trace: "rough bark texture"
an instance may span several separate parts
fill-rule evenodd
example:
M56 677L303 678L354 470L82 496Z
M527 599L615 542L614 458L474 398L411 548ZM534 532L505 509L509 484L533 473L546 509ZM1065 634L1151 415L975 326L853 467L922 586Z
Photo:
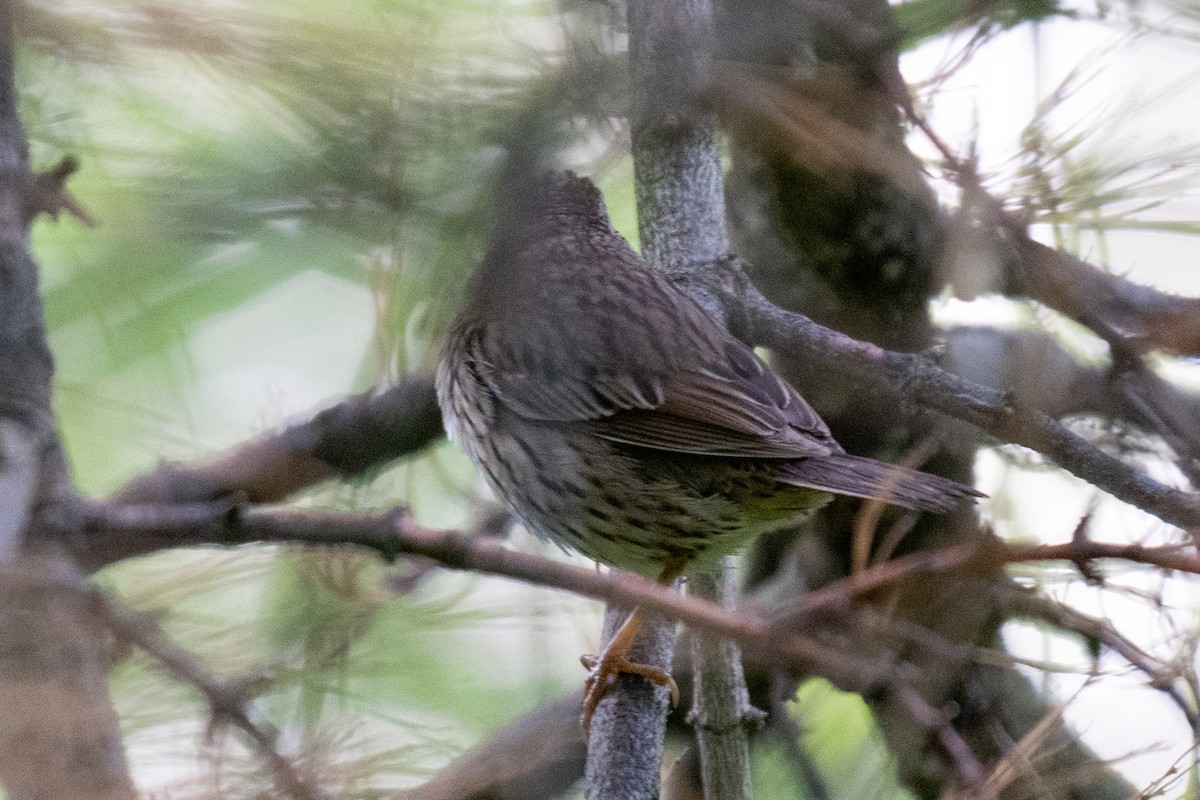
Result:
M696 744L704 794L707 800L748 800L751 795L751 775L748 742L748 733L764 716L751 707L739 648L730 641L693 631L690 636L693 676L693 705L689 718L696 730ZM736 588L732 559L727 557L709 572L693 572L689 577L689 593L731 608Z
M724 190L715 116L698 102L711 74L713 53L712 8L708 0L663 3L652 0L634 0L629 3L630 69L633 89L632 144L642 255L651 267L668 273L691 292L716 317L723 319L720 304L703 289L704 265L726 256L729 246L725 223ZM666 710L662 703L663 692L642 684L627 691L638 691L642 697L625 692L600 706L590 735L587 774L589 800L658 796ZM667 667L671 664L671 649L662 645L674 636L673 626L658 625L643 638L657 644L654 654L659 660L645 662ZM725 763L731 785L748 786L748 762L743 741L741 761ZM739 700L746 692L740 682L724 682L725 691ZM618 615L610 608L606 618L606 639L615 632ZM736 646L722 651L725 658L738 658ZM724 792L713 797L738 797Z
M37 268L28 250L28 224L41 206L30 197L36 182L29 169L26 140L18 117L13 57L13 0L0 0L0 502L0 782L10 800L132 800L135 792L126 771L115 714L110 703L100 641L93 619L74 588L80 577L54 544L70 526L70 485L54 426L49 395L53 364L44 331Z
M725 61L712 85L738 142L734 160L733 232L769 297L857 337L901 351L920 351L932 342L924 301L937 286L933 266L946 267L950 235L914 158L905 150L897 105L903 101L886 4L873 0L837 4L796 0L767 0L730 5L719 24ZM24 540L53 541L72 526L65 470L50 411L51 363L26 231L33 215L56 207L37 198L16 109L11 40L12 0L0 0L0 566L0 778L10 798L131 799L95 629L72 565L49 547L17 557ZM903 660L907 677L931 706L958 710L954 724L988 765L1002 763L1033 735L1044 752L1035 764L1007 760L1004 797L1118 798L1132 795L1132 789L1087 751L1027 682L1012 670L979 666L964 654L971 645L995 646L997 627L1011 610L998 567L983 573L914 580L880 594L834 637L837 645L867 658ZM706 101L710 69L699 1L643 2L631 4L632 55L635 66L634 142L642 239L646 257L704 300L713 291L695 264L722 258L727 248L716 137ZM201 467L162 470L122 491L118 500L157 503L209 500L240 492L255 500L276 500L318 479L359 472L440 435L430 384L418 381L388 392L357 399ZM1102 371L1069 362L1053 344L1024 334L954 333L947 359L976 369L969 377L1013 392L1018 402L1057 415L1080 410L1116 414L1147 406L1189 446L1196 399L1161 382L1133 379L1122 392ZM1171 353L1197 353L1196 302L1151 292L1016 236L1014 251L999 259L1025 268L986 288L1027 294L1089 325L1099 316L1123 333ZM921 521L908 530L900 517L884 516L874 532L898 532L888 547L857 535L855 507L841 502L820 517L803 538L773 537L756 551L752 580L790 598L845 576L856 558L972 542L980 537L970 514ZM914 413L899 367L890 376L894 391L869 391L811 360L782 359L849 450L895 459L928 435L948 431L949 444L924 467L960 479L967 477L974 435ZM666 693L630 678L595 721L590 797L655 796ZM438 797L469 796L460 787L491 778L514 796L543 797L563 791L582 770L581 745L558 714L545 728L544 748L512 771L501 774L484 747L462 763L476 771ZM922 796L935 797L948 788L947 766L932 755L931 734L888 692L868 693L906 781ZM176 543L108 539L92 539L96 565ZM639 656L652 663L668 660L672 627L663 625ZM1158 489L1149 483L1130 490L1152 502ZM317 526L307 541L326 541L327 526ZM1175 520L1197 519L1194 502ZM1063 392L1063 374L1082 387ZM224 533L201 541L230 543ZM1002 337L1007 354L993 358ZM294 541L294 527L277 538Z
M97 621L89 611L85 595L77 590L80 575L61 556L26 557L17 562L19 573L0 581L0 724L0 779L9 800L132 800L135 794L126 771L120 732L108 694L107 675L103 667L103 641Z
M589 736L585 776L587 800L656 800L659 795L659 774L662 764L666 717L670 701L668 691L638 676L622 675L608 695L601 703L592 721ZM642 634L629 655L634 662L666 667L671 665L675 642L675 625L648 617ZM603 640L610 640L628 614L626 610L611 605L606 613Z

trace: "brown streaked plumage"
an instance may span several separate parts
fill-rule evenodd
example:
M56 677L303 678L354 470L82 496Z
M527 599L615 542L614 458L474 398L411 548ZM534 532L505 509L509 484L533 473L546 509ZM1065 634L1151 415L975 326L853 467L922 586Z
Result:
M439 399L448 428L480 468L495 491L533 531L599 561L651 577L672 578L693 559L721 556L744 546L757 534L795 524L837 494L877 499L916 510L945 511L976 491L953 481L844 453L822 420L796 390L668 280L649 269L610 225L598 190L587 180L567 173L549 176L525 208L509 214L468 288L466 304L450 334L437 377ZM589 689L606 682L594 674Z

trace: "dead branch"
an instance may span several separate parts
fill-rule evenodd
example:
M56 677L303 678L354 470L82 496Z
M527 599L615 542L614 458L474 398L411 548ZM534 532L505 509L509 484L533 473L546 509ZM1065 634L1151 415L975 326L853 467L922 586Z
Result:
M152 472L134 479L112 496L112 500L127 503L186 503L240 496L254 502L276 501L318 482L335 477L348 478L427 446L442 435L441 419L431 377L409 379L394 386L352 397L280 432L248 442L208 462L192 465L165 465Z
M1011 214L1003 213L998 219L1006 241L1017 257L1010 275L1014 291L1028 296L1091 328L1094 321L1100 320L1110 325L1141 353L1155 350L1174 355L1200 355L1200 299L1178 296L1135 283L1075 257L1034 241L1025 231L1025 223ZM998 210L1000 203L991 198L991 203Z
M329 800L329 795L304 780L297 767L278 750L279 731L258 713L243 686L221 680L207 671L193 655L170 640L151 617L125 609L99 591L89 590L87 594L97 615L120 640L141 650L158 662L163 669L178 680L196 689L205 699L209 707L213 725L228 724L240 730L258 753L267 761L280 789L296 800Z
M66 182L79 168L78 160L71 156L65 156L55 167L34 176L27 193L25 215L27 224L40 214L46 214L56 221L64 210L87 227L95 227L97 223L72 194L66 189Z
M367 547L390 559L406 554L430 558L449 568L499 575L581 594L626 608L637 605L656 615L728 638L754 657L822 675L841 688L880 697L894 695L935 742L953 770L966 784L972 784L985 772L948 721L907 686L906 679L889 659L851 658L819 642L782 629L760 615L729 611L709 602L679 596L650 580L613 571L605 574L506 549L500 541L475 539L456 532L425 529L400 510L379 516L334 512L290 511L271 508L224 506L209 503L186 506L131 506L95 504L85 510L92 535L157 541L175 540L178 546L245 544L251 542L283 542L315 545Z
M1200 496L1165 486L1104 452L1038 410L1017 402L1005 393L969 382L941 369L923 356L889 351L822 326L803 315L782 309L767 300L745 277L736 259L730 259L724 300L732 318L750 340L783 351L859 381L864 388L885 393L971 423L1004 442L1023 445L1044 454L1066 470L1125 501L1185 529L1200 527Z
M492 797L507 800L543 800L563 794L583 776L586 745L579 723L581 693L576 692L521 717L473 748L421 786L403 794L404 800L487 800Z

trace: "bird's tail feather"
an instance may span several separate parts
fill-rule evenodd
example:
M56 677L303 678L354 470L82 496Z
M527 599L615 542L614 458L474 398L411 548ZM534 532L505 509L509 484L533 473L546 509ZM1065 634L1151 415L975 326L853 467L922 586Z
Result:
M842 454L792 460L783 465L778 479L786 484L827 491L832 493L879 500L914 510L937 512L949 511L967 497L979 497L983 495L971 487L942 477L871 459Z

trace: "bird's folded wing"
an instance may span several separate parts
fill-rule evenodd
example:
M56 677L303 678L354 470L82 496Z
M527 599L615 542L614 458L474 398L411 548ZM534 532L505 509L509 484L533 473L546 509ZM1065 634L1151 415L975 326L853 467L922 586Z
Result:
M715 456L757 458L795 458L830 453L831 449L805 436L786 436L766 437L748 434L682 417L659 410L647 412L636 411L625 412L589 423L590 429L599 437L631 445L673 452Z
M628 409L654 409L663 402L662 385L655 379L608 369L587 368L583 365L565 366L550 362L539 363L512 357L502 346L493 346L487 336L480 334L467 343L468 358L475 372L500 403L516 414L527 419L554 422L570 422L603 418Z
M654 371L640 369L635 361L622 370L620 358L608 358L604 364L575 363L572 368L550 370L545 366L504 360L499 348L489 348L487 336L478 336L471 345L473 362L495 397L511 411L527 419L555 422L587 422L594 435L632 445L675 452L737 457L796 458L842 452L822 420L794 388L758 359L749 348L730 336L719 344L724 352L700 351L689 354L680 365Z
M699 372L680 372L669 375L663 382L664 402L652 410L628 410L591 423L592 430L599 436L633 445L684 453L756 458L795 458L825 455L841 451L821 419L791 386L787 384L746 350L746 355L758 365L741 374L725 367L733 361Z

